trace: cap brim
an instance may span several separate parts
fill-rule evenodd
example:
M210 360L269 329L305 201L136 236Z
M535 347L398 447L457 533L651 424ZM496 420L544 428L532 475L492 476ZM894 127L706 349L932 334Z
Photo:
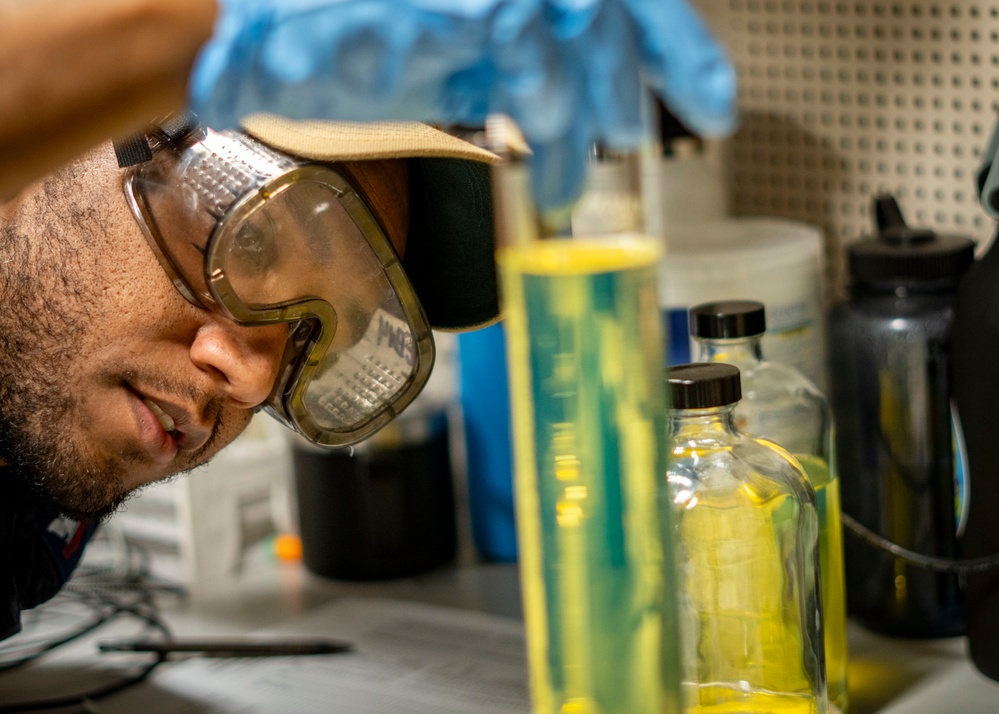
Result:
M243 118L243 128L248 134L280 151L310 160L328 162L385 159L408 159L410 164L410 224L403 264L432 327L444 330L470 330L496 322L499 316L495 260L495 236L489 166L500 159L497 155L436 128L417 122L333 122L322 120L293 120L273 115L259 114Z
M426 124L415 122L334 122L322 120L294 120L271 114L257 114L242 119L242 126L247 133L274 147L291 154L321 161L339 161L396 158L443 158L464 159L488 164L497 162L499 158L496 154Z

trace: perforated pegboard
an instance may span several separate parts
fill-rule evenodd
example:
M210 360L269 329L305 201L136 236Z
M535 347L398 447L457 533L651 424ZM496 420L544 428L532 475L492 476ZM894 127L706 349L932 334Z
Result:
M773 215L807 221L821 226L826 233L828 266L833 287L841 286L844 243L871 232L870 199L878 191L894 192L910 224L971 236L982 245L991 240L995 223L980 209L975 192L975 172L995 121L999 87L999 2L854 1L798 0L698 0L695 4L733 58L739 77L741 127L729 143L732 211L739 215Z

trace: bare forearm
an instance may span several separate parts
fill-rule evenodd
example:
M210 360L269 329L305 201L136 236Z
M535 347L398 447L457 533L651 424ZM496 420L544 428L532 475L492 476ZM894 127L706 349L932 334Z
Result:
M159 116L178 109L184 105L187 80L198 51L210 35L215 13L215 0L0 0L0 199L8 197L28 183L107 137L127 132Z

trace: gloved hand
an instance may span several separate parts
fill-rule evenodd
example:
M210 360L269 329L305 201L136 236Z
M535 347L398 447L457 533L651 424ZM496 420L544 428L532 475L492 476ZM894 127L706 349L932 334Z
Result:
M617 147L634 146L641 134L640 99L643 80L659 94L673 113L693 131L706 137L727 133L735 127L735 74L724 53L685 0L223 0L215 35L204 49L189 83L192 109L213 128L237 126L240 117L263 110L292 117L359 121L404 119L480 126L489 112L506 113L516 121L533 150L534 197L543 208L560 208L579 196L589 147L596 139Z

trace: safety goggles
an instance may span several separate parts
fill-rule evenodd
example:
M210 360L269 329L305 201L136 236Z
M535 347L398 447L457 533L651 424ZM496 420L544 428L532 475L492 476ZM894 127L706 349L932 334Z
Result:
M144 137L151 154L127 170L125 195L154 252L182 295L198 307L218 312L246 326L287 324L289 333L279 375L263 408L319 445L334 446L359 442L392 419L415 398L428 379L435 355L432 332L392 245L344 170L335 164L305 162L276 151L239 132L221 132L189 124L181 128L164 128Z

